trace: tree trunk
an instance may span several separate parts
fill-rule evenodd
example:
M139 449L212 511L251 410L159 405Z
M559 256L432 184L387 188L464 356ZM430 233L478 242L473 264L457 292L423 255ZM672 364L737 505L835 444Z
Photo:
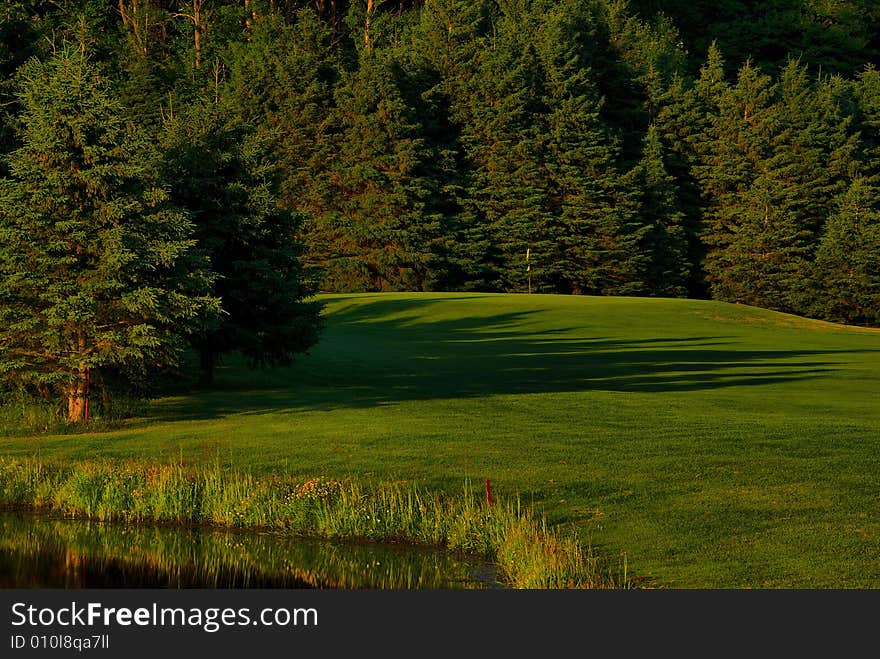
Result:
M85 420L86 402L86 397L88 393L88 372L84 357L87 353L85 334L80 330L70 348L80 356L80 362L72 380L68 385L67 395L68 403L67 418L70 423L81 423Z
M131 0L129 7L123 0L119 0L119 11L121 16L124 29L130 31L129 35L132 46L137 54L143 57L147 56L149 48L150 14L151 7L147 2L142 12L137 0Z
M201 28L197 25L194 32L195 58L195 68L199 69L201 65Z
M193 0L193 13L192 18L194 25L194 37L195 59L195 68L199 69L201 65L201 43L202 21L202 10L203 0Z
M85 372L80 372L72 383L68 387L68 401L67 420L71 423L83 423L85 414L85 401L86 387Z
M370 32L372 15L374 6L374 0L367 0L365 24L364 29L364 46L365 50L368 54L371 53L371 36Z
M248 35L248 40L250 40L250 34L252 26L252 19L256 19L256 12L251 10L250 0L244 0L245 16L245 28Z

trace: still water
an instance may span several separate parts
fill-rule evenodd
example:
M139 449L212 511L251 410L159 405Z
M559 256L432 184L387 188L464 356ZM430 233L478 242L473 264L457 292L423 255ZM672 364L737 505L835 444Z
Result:
M79 520L61 519L25 513L0 512L0 588L95 588L106 587L225 588L391 588L398 589L489 588L497 586L495 570L490 564L438 551L393 545L359 544L299 539L269 533L237 532L199 528L118 525Z

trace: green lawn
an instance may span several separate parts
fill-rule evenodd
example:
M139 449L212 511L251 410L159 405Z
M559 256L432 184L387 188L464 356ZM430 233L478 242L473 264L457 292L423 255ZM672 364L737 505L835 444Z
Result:
M0 439L0 455L37 455L50 460L130 456L224 462L245 469L416 482L457 491L465 480L491 479L498 496L522 495L557 523L568 524L614 561L625 551L630 572L672 587L880 587L880 331L846 328L742 306L691 300L466 294L366 294L326 296L327 329L320 346L290 368L250 373L234 363L220 370L215 390L155 401L150 418L134 420L124 429L100 434Z

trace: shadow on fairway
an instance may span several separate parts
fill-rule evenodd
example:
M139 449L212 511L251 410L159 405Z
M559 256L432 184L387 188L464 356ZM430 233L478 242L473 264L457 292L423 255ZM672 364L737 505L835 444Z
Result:
M202 419L237 414L367 407L414 400L599 390L625 392L676 392L773 384L819 377L835 370L834 355L868 351L850 350L750 350L732 340L717 336L623 340L606 337L573 337L574 328L541 329L529 334L530 322L539 320L541 309L453 319L432 319L429 307L438 300L391 300L378 298L374 302L343 307L333 313L320 347L290 367L257 372L234 366L218 370L218 383L211 389L190 396L162 401L155 406L155 415L165 420ZM474 299L464 295L443 299Z

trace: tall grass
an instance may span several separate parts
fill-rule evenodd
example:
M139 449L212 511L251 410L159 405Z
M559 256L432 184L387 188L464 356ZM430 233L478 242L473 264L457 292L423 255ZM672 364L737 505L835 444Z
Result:
M7 436L16 436L54 432L63 432L64 426L62 411L59 404L53 403L37 399L24 393L4 391L0 390L0 437Z
M177 464L152 464L139 461L117 462L83 462L70 466L50 466L35 460L0 460L0 504L55 512L105 521L205 524L239 528L272 529L286 533L326 538L355 538L382 541L400 541L441 547L481 556L495 560L506 584L516 588L606 588L626 586L626 582L573 536L564 536L545 522L517 502L496 501L490 508L468 483L457 496L427 492L411 484L385 483L370 486L348 479L340 481L321 477L303 481L278 476L258 477L247 473L225 470L218 465L195 467Z
M149 403L143 398L132 394L118 393L111 399L106 400L94 395L91 401L89 424L69 423L66 417L66 401L63 397L43 398L24 391L0 391L0 437L21 437L33 435L56 434L79 434L114 429L124 426L127 420L143 414Z

